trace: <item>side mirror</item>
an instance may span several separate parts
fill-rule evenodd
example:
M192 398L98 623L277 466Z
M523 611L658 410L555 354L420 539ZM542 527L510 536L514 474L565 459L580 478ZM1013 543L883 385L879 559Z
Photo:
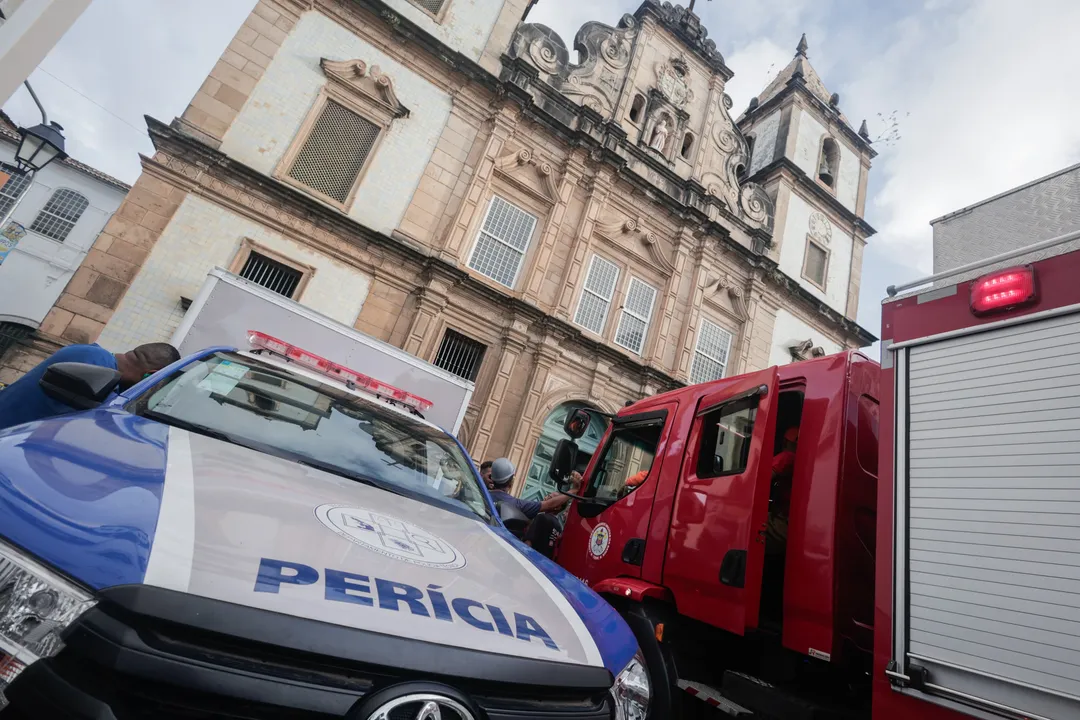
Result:
M569 437L573 440L581 438L586 432L591 421L591 415L589 411L580 408L569 413L564 423L564 430Z
M41 389L50 397L75 409L84 410L96 407L106 400L119 384L121 377L118 371L108 368L90 364L71 362L60 362L48 367L39 382Z
M549 470L549 476L561 490L568 486L570 474L574 471L577 464L578 447L572 440L560 439L555 446Z
M529 520L525 514L516 506L512 504L503 502L496 503L496 508L503 525L516 537L520 539L523 537L525 529L528 524Z

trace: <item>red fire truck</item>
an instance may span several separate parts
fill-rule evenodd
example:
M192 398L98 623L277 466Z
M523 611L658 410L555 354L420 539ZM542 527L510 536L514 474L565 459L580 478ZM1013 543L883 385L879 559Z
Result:
M556 559L619 609L636 633L648 666L652 695L651 718L676 718L711 707L732 716L786 719L959 720L967 717L1056 720L1080 717L1080 284L1080 251L1011 267L951 285L940 281L1049 250L1080 236L1075 233L899 288L930 287L884 303L882 366L855 351L684 388L633 403L614 416L566 520ZM589 418L580 412L567 419L568 438L557 447L553 475L561 478L573 465L576 437Z

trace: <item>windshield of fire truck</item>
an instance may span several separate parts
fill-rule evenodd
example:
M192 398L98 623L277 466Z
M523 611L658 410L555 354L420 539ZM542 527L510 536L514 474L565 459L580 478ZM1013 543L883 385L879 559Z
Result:
M188 365L158 384L128 406L132 412L168 424L307 465L369 485L489 520L490 515L471 465L453 439L438 429L374 400L354 394L341 387L243 354L219 352Z

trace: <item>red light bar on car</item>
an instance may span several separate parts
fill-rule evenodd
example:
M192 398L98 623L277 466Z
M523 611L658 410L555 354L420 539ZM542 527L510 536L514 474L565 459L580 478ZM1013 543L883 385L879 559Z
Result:
M973 313L977 315L1010 309L1035 301L1036 297L1034 268L1029 265L1000 271L977 279L971 286L970 305Z
M424 412L431 408L433 402L333 362L261 332L248 330L248 339L252 347L272 352L316 372L332 377L364 391L401 403L420 412Z

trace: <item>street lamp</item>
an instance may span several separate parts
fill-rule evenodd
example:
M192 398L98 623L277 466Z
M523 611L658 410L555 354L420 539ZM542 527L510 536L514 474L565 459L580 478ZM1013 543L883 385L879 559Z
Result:
M54 121L47 125L43 123L30 128L18 128L20 139L15 158L18 169L23 172L37 172L54 160L65 158L63 128Z

